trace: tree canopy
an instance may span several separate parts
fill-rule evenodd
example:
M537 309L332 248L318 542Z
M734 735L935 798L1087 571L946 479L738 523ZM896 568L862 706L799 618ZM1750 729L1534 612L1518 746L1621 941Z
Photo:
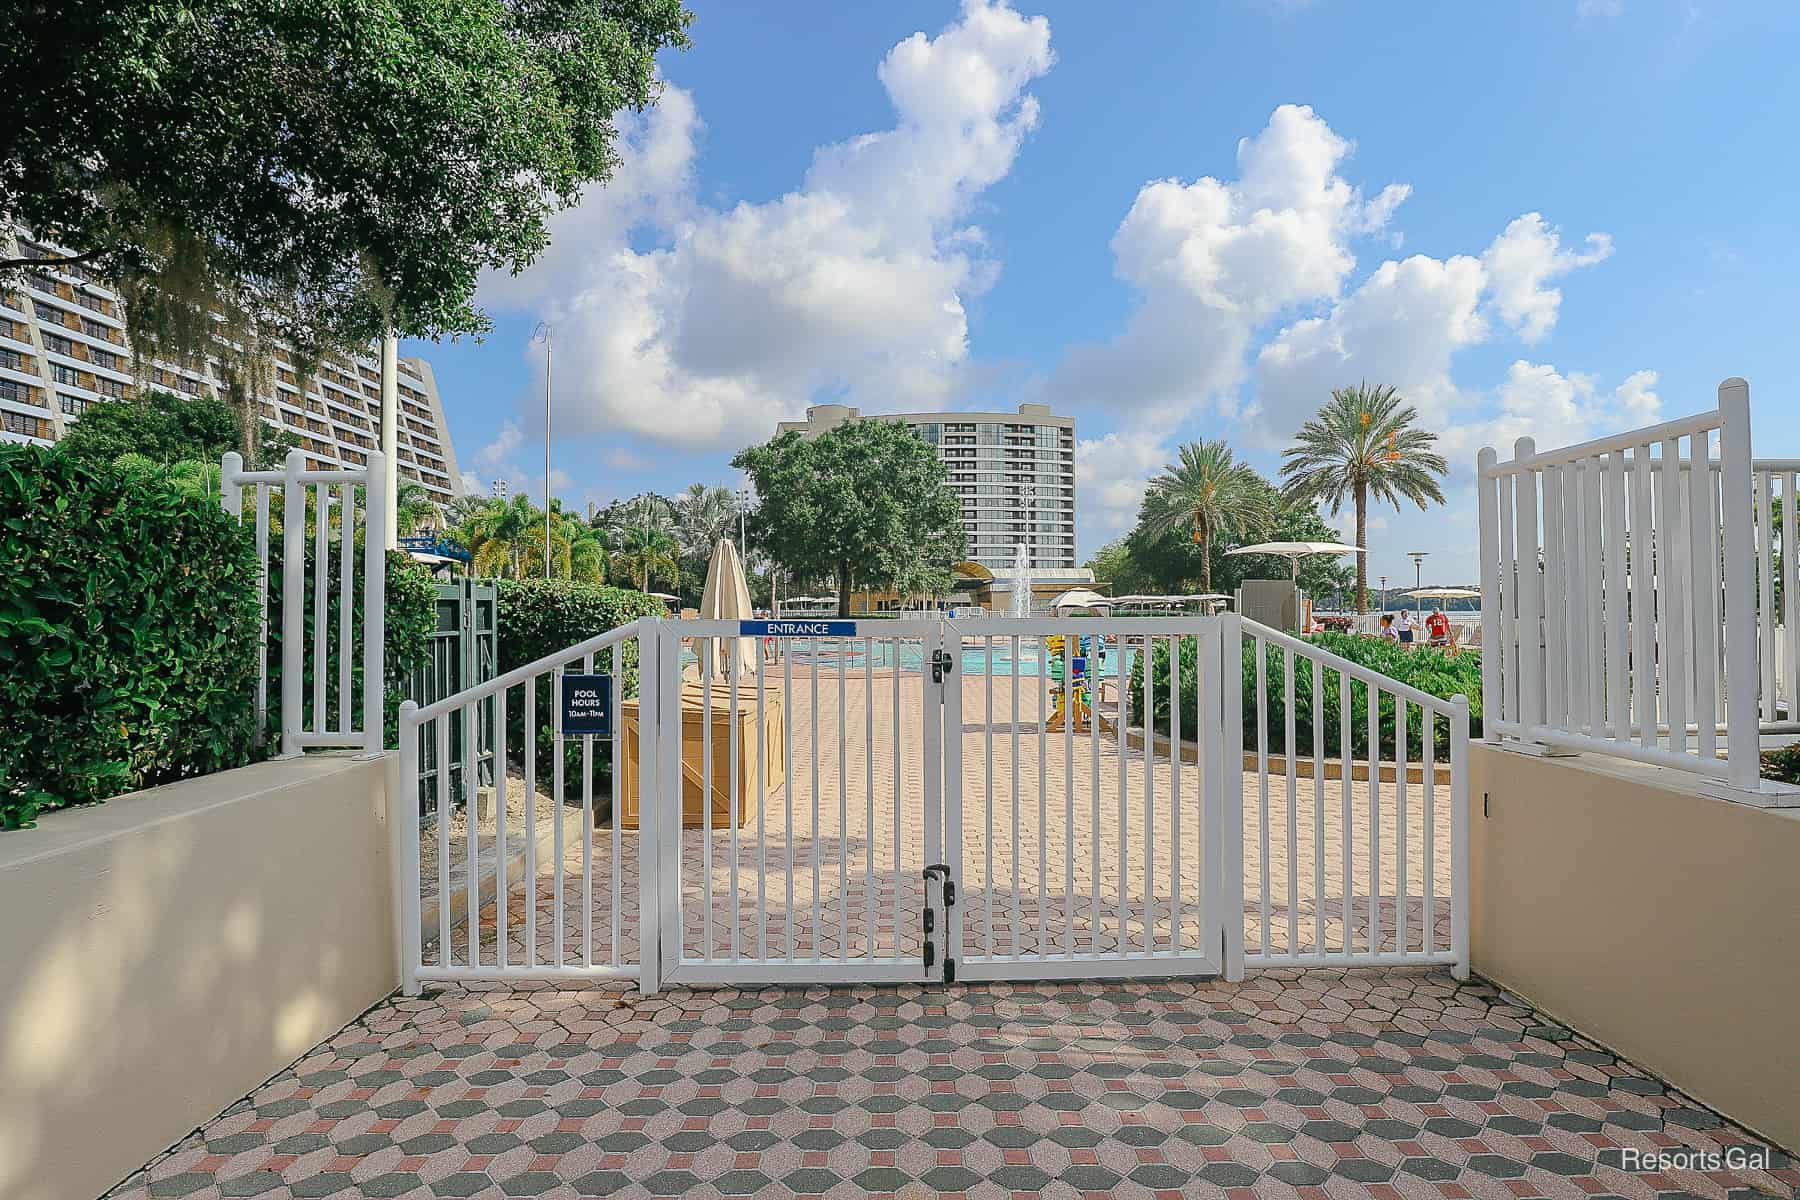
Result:
M1325 502L1334 516L1348 500L1355 514L1355 546L1367 547L1367 509L1370 498L1398 507L1404 499L1424 510L1429 503L1445 503L1439 480L1448 472L1445 458L1432 449L1438 436L1417 426L1418 412L1391 386L1358 386L1333 390L1329 401L1298 431L1294 445L1283 452L1284 493L1294 502ZM1367 611L1367 554L1356 555L1356 600L1358 611Z
M450 5L404 0L348 0L326 5L273 0L107 0L12 0L0 26L0 211L61 243L104 278L152 281L140 308L168 299L226 303L299 345L362 342L392 326L404 335L435 336L484 328L473 299L481 271L523 269L548 245L547 218L615 168L615 112L643 108L656 97L655 54L685 43L689 15L677 0L472 0Z
M90 405L79 421L73 423L55 448L58 454L111 462L131 454L162 466L194 461L217 467L223 454L242 445L241 417L230 405L209 396L186 397L154 388L133 399ZM278 460L293 443L293 436L258 421L264 460Z
M909 589L941 589L949 586L949 569L967 550L958 500L947 484L947 472L935 449L899 422L870 419L843 423L810 440L793 430L738 453L732 465L749 473L758 498L749 525L758 544L790 577L836 579L840 615L847 616L853 586L892 585Z

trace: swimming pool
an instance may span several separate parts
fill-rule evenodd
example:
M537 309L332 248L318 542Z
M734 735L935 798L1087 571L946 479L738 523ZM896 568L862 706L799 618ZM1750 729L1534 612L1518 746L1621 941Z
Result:
M897 662L903 672L919 671L923 668L924 647L917 641L829 639L782 639L782 643L792 656L795 670L810 669L815 660L822 671L837 671L841 663L846 671L861 671L868 665L877 669L892 668ZM1020 636L1017 674L1022 677L1043 675L1045 657L1038 638ZM984 644L965 642L961 657L961 670L964 675L981 676L989 674L990 657ZM1011 676L1014 672L1011 637L995 637L992 645L991 674ZM1112 648L1103 655L1098 674L1110 678L1118 674L1118 652ZM1125 663L1128 674L1134 651L1127 647Z

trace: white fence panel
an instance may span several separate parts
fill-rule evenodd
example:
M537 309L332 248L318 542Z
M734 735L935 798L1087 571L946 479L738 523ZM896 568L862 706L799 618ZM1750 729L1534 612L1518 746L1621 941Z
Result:
M1559 751L1592 751L1673 767L1755 791L1759 723L1776 720L1781 670L1772 549L1775 525L1767 503L1776 487L1790 495L1792 472L1751 470L1748 386L1735 378L1720 385L1717 410L1570 447L1539 452L1530 438L1520 438L1508 463L1486 448L1478 458L1486 737ZM1780 601L1791 608L1796 596L1783 587ZM1793 515L1785 510L1779 523L1784 536ZM1782 571L1794 570L1784 553Z
M399 738L402 786L395 840L396 861L401 864L399 934L406 991L415 995L421 982L634 981L653 991L658 980L656 811L661 685L656 622L640 619L422 708L410 700L401 705ZM570 673L610 676L611 734L565 735L561 718L564 676ZM416 795L420 732L437 746L435 820L429 835L421 826ZM459 732L463 765L460 789L448 766L453 725ZM494 772L484 780L477 763L490 745ZM508 736L509 714L520 717L517 743ZM632 812L645 815L637 829L626 829Z
M291 450L281 471L246 471L238 453L226 452L221 463L222 502L226 512L243 519L244 489L252 489L259 599L263 613L258 651L257 726L260 740L269 704L268 600L272 499L280 493L282 529L280 751L284 756L319 747L358 747L372 751L383 749L385 609L386 483L383 455L370 451L362 468L309 471L303 450ZM353 617L353 600L358 574L357 534L359 522L363 541L360 569L365 591L360 631ZM362 670L360 721L355 703L354 670L360 652ZM309 578L306 540L309 500L313 523L312 567ZM331 595L331 556L338 561L336 605ZM313 629L309 639L305 632L309 586ZM304 682L309 666L313 677L309 695Z
M1255 685L1246 692L1255 732L1237 808L1250 811L1234 822L1228 798L1225 824L1240 829L1240 866L1232 889L1242 897L1242 963L1247 967L1407 965L1448 965L1460 979L1469 972L1467 874L1469 705L1466 697L1438 698L1288 634L1246 620L1227 640L1230 654L1247 648ZM1384 760L1384 730L1393 729L1392 750Z

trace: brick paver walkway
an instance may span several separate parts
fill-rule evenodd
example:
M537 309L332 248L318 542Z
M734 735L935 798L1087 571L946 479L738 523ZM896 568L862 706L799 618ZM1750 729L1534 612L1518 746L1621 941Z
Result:
M116 1189L121 1200L158 1196L920 1197L1352 1197L1508 1200L1519 1197L1796 1195L1800 1173L1784 1158L1772 1170L1633 1172L1619 1169L1623 1150L1742 1148L1754 1140L1609 1054L1478 983L1459 987L1441 972L1272 972L1238 985L1205 982L692 993L450 991L378 1007Z
M1201 767L1156 755L1147 772L1142 748L1127 745L1122 762L1116 735L1042 733L1045 688L1037 679L1013 680L997 675L990 702L986 678L963 677L963 956L1107 952L1119 945L1200 949ZM838 674L821 671L816 698L809 672L797 672L786 706L792 749L760 812L738 832L689 830L683 834L684 943L690 955L725 957L915 957L920 953L923 866L922 687L917 676ZM1398 916L1406 915L1406 947L1421 950L1429 864L1434 948L1449 949L1451 832L1449 788L1409 783L1403 822L1393 781L1382 783L1377 823L1368 782L1312 781L1271 774L1266 807L1254 770L1244 780L1245 946L1260 948L1266 895L1271 950L1307 952L1342 948L1347 914L1352 947L1367 949L1371 890L1380 923L1379 948L1396 949ZM614 880L618 880L619 959L637 960L637 833L625 832L615 861L610 829L599 828L592 843L594 961L613 962ZM567 959L579 961L589 910L578 838L564 855L562 902ZM554 871L545 867L536 897L538 961L554 959ZM510 900L510 962L525 961L523 895ZM482 960L494 963L498 924L490 891L482 925ZM453 958L467 961L467 932L453 931ZM722 762L729 750L721 737L713 749Z

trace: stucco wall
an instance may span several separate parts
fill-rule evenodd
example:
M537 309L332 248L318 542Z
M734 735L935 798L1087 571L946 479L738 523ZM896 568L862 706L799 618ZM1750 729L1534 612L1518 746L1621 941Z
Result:
M119 798L99 807L49 814L36 830L0 835L0 1199L66 1200L97 1195L376 1003L398 985L385 806L387 764L344 756L316 756L246 768Z
M1471 954L1475 970L1674 1083L1695 1097L1788 1148L1800 1148L1800 1072L1795 1069L1800 1023L1800 810L1763 810L1703 795L1674 771L1594 758L1539 758L1477 746L1471 748Z

